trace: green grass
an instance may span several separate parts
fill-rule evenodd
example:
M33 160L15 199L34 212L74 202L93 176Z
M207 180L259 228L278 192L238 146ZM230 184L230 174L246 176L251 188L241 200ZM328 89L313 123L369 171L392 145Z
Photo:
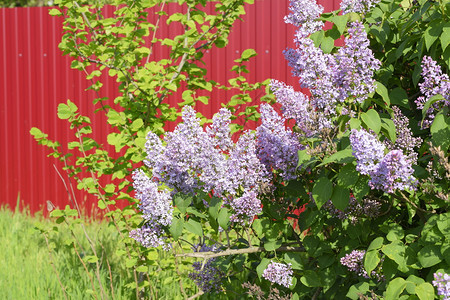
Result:
M95 263L86 263L89 273L85 269L72 245L73 237L67 225L63 224L58 225L53 221L37 216L33 217L26 213L13 212L5 208L0 208L0 299L64 299L66 294L67 299L101 299L99 285L95 275ZM127 287L128 283L133 282L133 268L127 267L124 257L118 255L117 250L121 242L120 237L116 229L103 222L92 221L85 223L87 233L95 244L95 248L100 259L100 278L107 299L131 299L135 297L135 290L133 286ZM154 250L154 259L150 261L148 271L151 287L145 295L145 299L183 299L179 283L180 279L188 296L194 295L197 291L195 286L187 277L192 262L179 262L177 273L171 254ZM78 249L78 253L83 257L93 255L80 225L75 225L72 230L83 250ZM44 235L34 227L37 223L40 227L49 229L47 234L48 246ZM57 232L50 230L56 228Z

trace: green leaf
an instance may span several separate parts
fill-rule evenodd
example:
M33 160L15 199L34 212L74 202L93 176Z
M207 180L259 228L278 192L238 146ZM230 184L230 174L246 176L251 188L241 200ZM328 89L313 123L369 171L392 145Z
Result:
M179 194L174 197L174 202L175 206L179 209L182 214L186 213L187 208L191 205L192 201L192 197L185 195Z
M395 261L398 265L398 269L402 272L407 272L408 270L407 266L406 265L405 253L406 249L402 242L400 241L396 241L384 246L381 249L384 254L392 260Z
M135 132L139 130L143 125L144 124L142 119L138 118L139 119L134 120L132 124L130 125L130 129Z
M334 187L333 192L331 199L334 206L338 209L342 211L344 211L347 207L349 203L350 196L350 192L348 188L345 188L341 186L338 185Z
M110 109L107 114L108 119L108 123L112 125L124 125L126 122L123 117L120 113L114 110Z
M318 47L319 47L323 40L324 36L324 31L321 30L316 32L312 34L311 34L309 38L312 40L313 40L315 46Z
M367 250L368 251L376 250L381 248L383 245L384 241L383 237L378 237L372 241L369 246Z
M318 209L320 209L322 205L326 203L331 198L333 191L333 186L331 182L328 178L324 176L317 179L314 185L313 190L313 197Z
M293 269L298 270L303 270L305 265L305 260L302 256L302 255L305 256L305 253L289 252L288 252L284 254L284 259L286 263L291 263ZM306 264L308 259L306 257Z
M219 213L218 220L219 225L225 230L228 228L230 222L230 218L231 214L230 214L228 209L226 208L222 208Z
M342 186L343 187L347 187L347 188L352 186L358 181L359 175L355 168L356 167L352 164L348 164L341 168L338 175L337 180L338 185Z
M323 41L322 39L321 47L324 53L331 53L334 47L334 39L332 37L326 36L328 37L324 37Z
M402 278L396 278L391 281L390 281L386 291L386 300L398 300L401 293L402 293L406 286L406 281Z
M106 205L104 201L103 200L99 200L97 206L98 204L98 208L102 210L106 208Z
M248 49L244 50L241 56L241 58L243 61L247 61L248 59L257 55L257 52L253 49Z
M126 258L125 261L126 267L129 268L129 269L134 267L137 263L138 259L134 257L129 257L131 258Z
M416 285L415 292L417 296L418 296L420 300L430 300L435 299L435 292L433 287L430 283L426 282L425 282L421 284L417 286Z
M59 16L63 15L61 11L58 9L50 9L49 11L49 15L54 16Z
M381 120L378 113L373 109L371 109L365 113L364 112L361 116L361 118L365 124L377 134L380 132L381 128Z
M441 47L443 52L444 52L450 43L450 22L449 22L445 24L441 35L440 36Z
M337 152L328 157L325 158L322 163L316 166L316 168L334 162L342 164L351 162L355 159L352 153L352 149L351 148L347 148L345 149Z
M408 98L407 94L405 90L399 87L398 87L394 89L389 93L389 97L391 101L391 105L396 105L401 106L405 108L409 109L409 105Z
M420 263L422 267L427 268L435 265L441 262L442 260L442 255L441 255L439 246L435 245L425 245L417 254L417 258Z
M448 239L450 239L450 213L447 213L439 215L439 218L436 222L436 224L440 232Z
M264 271L270 263L271 261L269 259L265 258L263 258L260 263L256 268L257 273L259 278L261 278Z
M203 236L203 231L201 223L198 222L192 219L189 220L189 221L184 224L184 226L189 232L194 233L194 234L199 236Z
M182 233L184 225L184 219L174 218L173 217L172 222L169 228L169 231L173 238L176 240L182 235Z
M348 19L348 15L339 15L331 17L331 20L336 26L341 35L344 34L347 24Z
M360 120L355 118L351 118L349 122L350 128L353 129L359 129L361 125L361 121Z
M95 263L99 261L97 260L99 260L97 256L93 255L88 255L90 256L86 256L82 259L85 261L89 263Z
M266 251L273 251L277 249L282 246L282 241L280 240L272 240L274 241L269 241L265 243L264 242L264 247Z
M380 95L387 105L390 105L391 101L389 97L389 94L387 89L382 83L378 82L376 82L376 93Z
M359 294L363 295L370 290L370 287L368 283L366 282L360 282L350 287L346 296L347 297L353 300L361 299L360 298Z
M380 257L378 252L377 250L373 250L371 251L367 251L364 257L364 267L367 273L367 274L371 274L372 270L374 270L378 265L380 261Z
M441 146L441 149L446 153L448 148L450 144L450 118L447 118L444 114L440 113L438 113L435 118L430 128L430 131L432 135L432 140L434 145L437 146Z
M392 242L398 240L402 240L404 236L404 231L402 227L400 225L396 224L391 224L390 226L391 228L386 237L387 239L388 240Z
M444 24L440 21L442 20L435 20L428 25L427 28L424 33L425 44L428 51L441 34Z
M390 119L385 118L381 118L382 123L382 127L387 134L387 136L392 143L395 143L397 137L396 136L396 128L394 122Z
M69 100L68 99L67 104L61 103L58 105L57 112L59 118L62 119L69 119L78 109L76 105Z
M300 280L305 286L310 287L321 287L321 282L320 278L317 273L311 270L305 270L303 275Z
M219 38L221 37L217 38L214 42L215 46L219 48L223 48L227 45L228 41L227 39L223 38Z
M298 159L297 168L301 166L301 165L306 163L310 161L311 157L308 153L307 151L309 151L306 149L304 150L299 150L298 153Z
M215 219L219 218L218 217L218 213L222 203L221 199L217 197L212 197L210 202L209 204L208 211L211 216Z
M424 104L424 106L422 110L422 115L424 118L427 114L429 108L435 103L442 100L446 100L445 99L441 94L437 94L433 96Z
M368 183L368 178L365 176L360 176L358 180L354 185L352 189L353 193L356 199L360 200L369 193L370 189Z
M263 223L261 219L257 219L253 221L252 226L253 229L258 237L262 238L262 237L264 233Z
M140 266L136 268L136 271L139 272L148 272L149 270L150 269L146 266Z

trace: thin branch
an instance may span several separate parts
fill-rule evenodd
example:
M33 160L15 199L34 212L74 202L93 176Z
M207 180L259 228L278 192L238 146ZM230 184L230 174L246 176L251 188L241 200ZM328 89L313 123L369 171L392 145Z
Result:
M152 44L150 47L150 52L148 56L147 55L146 63L148 63L153 52L153 48L154 44L153 42L156 37L156 34L159 27L159 23L161 18L161 14L159 14L155 25L155 30L153 31L153 35L151 40ZM162 12L165 6L166 2L166 0L164 0L161 6L160 12Z
M247 254L252 253L263 252L268 251L263 247L248 247L250 248L236 249L229 249L218 253L209 251L210 252L195 252L191 253L177 254L176 257L191 257L207 259L224 256L242 254ZM285 246L277 249L275 251L286 252L303 252L306 250L302 247L295 247Z
M50 263L57 277L58 282L64 294L64 298L67 300L68 299L67 296L66 291L61 281L61 279L57 270L54 264L50 246L49 247L49 242L46 234L44 233L43 233L47 246L50 259Z
M402 197L399 197L394 194L394 198L395 197L400 200L403 200L415 208L419 211L425 213L433 213L437 212L434 210L430 211L426 210L423 209L418 206L413 202L401 192L399 192Z
M81 12L81 14L84 20L87 25L91 30L93 34L96 41L98 41L97 37L97 33L96 32L92 26L84 12ZM77 8L81 8L77 1L74 1L74 3Z
M203 291L199 291L199 292L192 296L186 299L188 300L192 300L199 297L205 293Z
M322 287L319 287L316 291L311 299L311 300L315 300L318 299L319 296L322 290Z

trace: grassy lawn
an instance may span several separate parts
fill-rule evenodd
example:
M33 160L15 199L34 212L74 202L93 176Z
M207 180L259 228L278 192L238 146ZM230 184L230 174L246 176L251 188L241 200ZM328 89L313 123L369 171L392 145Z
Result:
M13 212L6 208L0 208L0 299L101 299L100 288L95 273L95 263L81 263L77 253L83 258L92 255L91 250L80 225L74 226L72 233L65 224L58 225L50 220L20 212ZM117 250L122 248L117 246L121 241L117 230L104 222L91 221L85 223L87 233L94 242L97 253L100 258L99 274L107 299L132 299L135 295L135 288L132 268L128 267L123 257L118 255ZM196 287L187 277L192 262L184 262L174 266L173 259L170 255L161 251L154 250L154 258L148 271L150 285L149 294L145 295L145 299L184 299L183 295L180 289L180 280L187 295L191 296L197 293ZM51 231L45 235L35 228L36 223L45 228L57 226L58 232ZM75 237L81 247L76 252L72 242Z

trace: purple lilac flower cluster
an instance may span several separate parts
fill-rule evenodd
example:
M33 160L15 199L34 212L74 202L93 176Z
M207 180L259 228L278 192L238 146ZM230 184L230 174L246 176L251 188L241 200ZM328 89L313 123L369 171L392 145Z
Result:
M279 263L271 261L271 262L263 272L262 276L267 280L273 283L277 283L278 284L286 287L287 289L292 283L292 279L293 271L290 263L287 264Z
M219 269L215 264L215 258L210 258L205 264L201 261L193 263L194 272L189 273L188 277L193 280L198 287L205 293L216 293L222 291L222 281L225 276L224 272ZM207 252L211 251L216 252L218 249L216 245L211 246L203 245L201 247L198 245L192 248L196 252Z
M219 194L225 192L233 196L237 194L240 187L241 187L245 190L251 190L259 187L263 183L268 183L270 178L270 174L266 169L257 156L257 148L256 135L253 133L247 132L240 136L240 137L236 144L230 152L229 157L226 161L224 170L216 182L215 192Z
M133 185L136 192L136 198L140 200L139 207L143 214L143 218L148 221L160 224L166 226L171 224L172 220L172 215L173 209L171 196L168 190L159 191L157 183L150 180L142 170L138 170L133 173L133 178L134 182Z
M425 103L432 97L440 93L444 98L444 100L438 101L431 105L427 112L426 118L421 125L424 128L428 128L433 122L435 113L443 106L450 106L450 79L448 75L443 73L440 66L429 56L424 56L422 62L422 76L425 82L419 83L420 91L424 96L419 97L415 102L418 109L423 109Z
M290 129L286 129L285 124L286 120L277 113L272 106L265 104L260 105L261 119L262 123L257 129L257 155L259 159L266 167L268 172L275 170L281 170L280 176L285 180L289 180L294 179L297 165L297 160L298 150L303 149L303 146L299 143L297 135L293 133Z
M166 226L171 225L173 209L171 196L169 190L158 190L158 184L150 180L142 170L138 170L133 173L134 187L136 191L136 198L140 200L139 207L143 214L143 218L147 221L144 226L130 232L129 236L134 239L145 247L155 247L162 246L168 250L169 245L165 243L165 237L163 237L163 233L162 226Z
M349 137L353 151L353 154L356 159L357 163L356 170L364 175L368 175L374 170L376 165L384 156L385 147L382 143L378 141L376 137L372 134L363 129L359 130L353 129L351 132Z
M438 295L445 297L442 299L446 300L450 300L450 275L443 273L437 272L439 273L434 273L434 279L435 279L432 283L437 289Z
M339 98L340 102L349 97L354 97L355 100L360 103L367 99L367 95L375 91L375 80L373 79L374 71L380 69L381 62L374 57L373 53L369 47L369 41L363 24L359 22L353 22L348 29L349 36L345 39L345 46L340 48L336 56L337 67L334 73L334 81L340 88L340 94Z
M365 14L371 10L376 4L380 2L380 0L344 0L340 3L340 7L343 13L343 14L352 13L350 12Z
M308 98L300 93L294 92L293 88L275 81L272 82L272 89L283 106L283 112L287 113L286 117L293 118L299 123L299 127L309 136L313 133L333 126L329 118L336 115L339 107L345 108L342 103L355 101L360 103L367 99L367 95L375 90L375 82L373 78L374 71L379 69L381 63L374 56L369 46L369 42L363 24L359 22L354 22L349 25L348 35L345 39L345 45L335 54L326 54L299 30L295 36L296 49L286 49L284 54L292 71L293 76L298 77L302 88L308 88L311 93L310 103L307 103ZM313 120L316 126L310 126ZM285 100L288 97L293 97L289 101ZM298 109L299 113L292 113Z
M323 6L317 4L316 1L310 0L290 0L289 8L291 12L288 16L285 17L285 22L292 24L299 27L298 34L305 37L321 29L324 23L321 21L316 20L324 10Z
M399 150L391 150L388 154L384 155L385 146L376 139L374 135L369 133L363 129L359 130L352 129L350 136L350 140L354 155L357 161L356 169L362 174L371 176L369 183L372 189L381 189L387 193L391 193L395 190L415 189L417 182L412 175L414 171L408 158Z
M330 200L325 203L323 207L333 216L338 218L342 220L348 219L352 224L356 224L363 218L375 218L379 216L381 207L381 203L375 200L371 199L363 199L360 204L353 196L350 196L349 203L347 207L344 211L337 209Z
M230 125L231 121L231 112L225 108L221 108L218 113L213 116L213 121L211 127L207 127L206 131L209 136L213 142L213 146L219 149L224 152L228 151L232 148L233 144L231 137Z
M149 222L145 224L140 228L135 229L130 231L129 236L138 242L143 246L147 248L156 247L162 246L164 250L169 250L172 246L166 242L166 237L163 236L164 232L161 226L157 224Z
M166 143L165 147L160 146L161 142L157 142L154 140L159 139L155 134L150 132L147 138L148 142L147 147L148 154L146 162L147 166L152 169L154 179L163 182L171 188L184 193L193 193L195 189L202 188L206 190L211 189L215 181L217 172L223 167L223 161L221 152L216 146L218 145L216 139L211 137L205 132L200 124L200 120L196 116L195 110L191 107L187 106L182 110L182 118L183 122L179 124L174 131L167 134L165 138ZM223 118L216 118L216 122L223 122ZM213 124L211 131L214 132L214 128L219 127ZM151 149L151 145L156 145L155 149Z
M349 271L354 273L365 278L370 278L367 272L364 268L363 262L366 251L364 250L353 250L350 254L346 254L345 256L340 259L340 263L348 269ZM385 277L374 270L371 272L371 276L375 278L379 281L385 279L383 278Z
M325 54L320 48L316 47L311 39L303 37L296 36L295 41L298 49L288 49L283 52L287 60L289 65L292 69L292 75L298 77L302 88L308 88L312 94L311 101L313 107L319 109L329 115L334 112L334 104L338 99L340 94L338 87L333 83L334 71L336 68L336 62L334 58L331 54Z
M380 189L388 193L392 193L396 190L415 189L417 183L416 179L411 175L415 172L411 166L411 163L403 153L399 150L393 150L387 153L371 173L371 180L368 182L372 189Z
M414 148L419 147L423 140L419 137L413 137L412 133L409 127L409 122L408 118L404 116L399 108L393 105L392 110L393 108L394 115L392 119L396 128L396 132L397 138L394 144L387 142L387 147L391 150L401 150L407 155L407 159L413 164L417 163L418 155L414 150Z
M257 135L249 132L243 133L235 144L232 141L229 127L231 114L228 110L222 109L214 116L212 125L204 130L193 108L185 107L182 112L183 122L178 125L173 132L167 133L164 146L159 138L153 133L148 133L146 148L148 155L146 165L153 170L152 181L163 183L174 190L174 192L193 193L198 189L208 192L213 192L216 196L224 198L226 203L235 209L233 220L241 223L245 220L250 220L257 214L261 212L261 204L257 194L261 185L270 183L272 176L272 169L277 169L283 178L292 178L295 168L289 164L297 159L297 151L300 147L293 133L284 127L284 120L268 107L262 107L264 117ZM258 154L258 146L264 145L264 150ZM264 163L260 161L257 155L264 156Z
M284 116L288 119L294 119L298 128L302 131L305 136L310 136L314 134L314 127L315 111L311 105L309 97L302 93L294 90L293 87L289 86L282 82L275 80L271 80L271 89L277 99L277 102L281 104L281 110Z
M261 201L259 200L256 192L252 190L253 191L248 191L244 193L241 197L235 198L233 200L230 204L234 211L234 212L230 219L233 222L244 224L247 222L251 222L252 217L259 214L263 211L262 210Z

